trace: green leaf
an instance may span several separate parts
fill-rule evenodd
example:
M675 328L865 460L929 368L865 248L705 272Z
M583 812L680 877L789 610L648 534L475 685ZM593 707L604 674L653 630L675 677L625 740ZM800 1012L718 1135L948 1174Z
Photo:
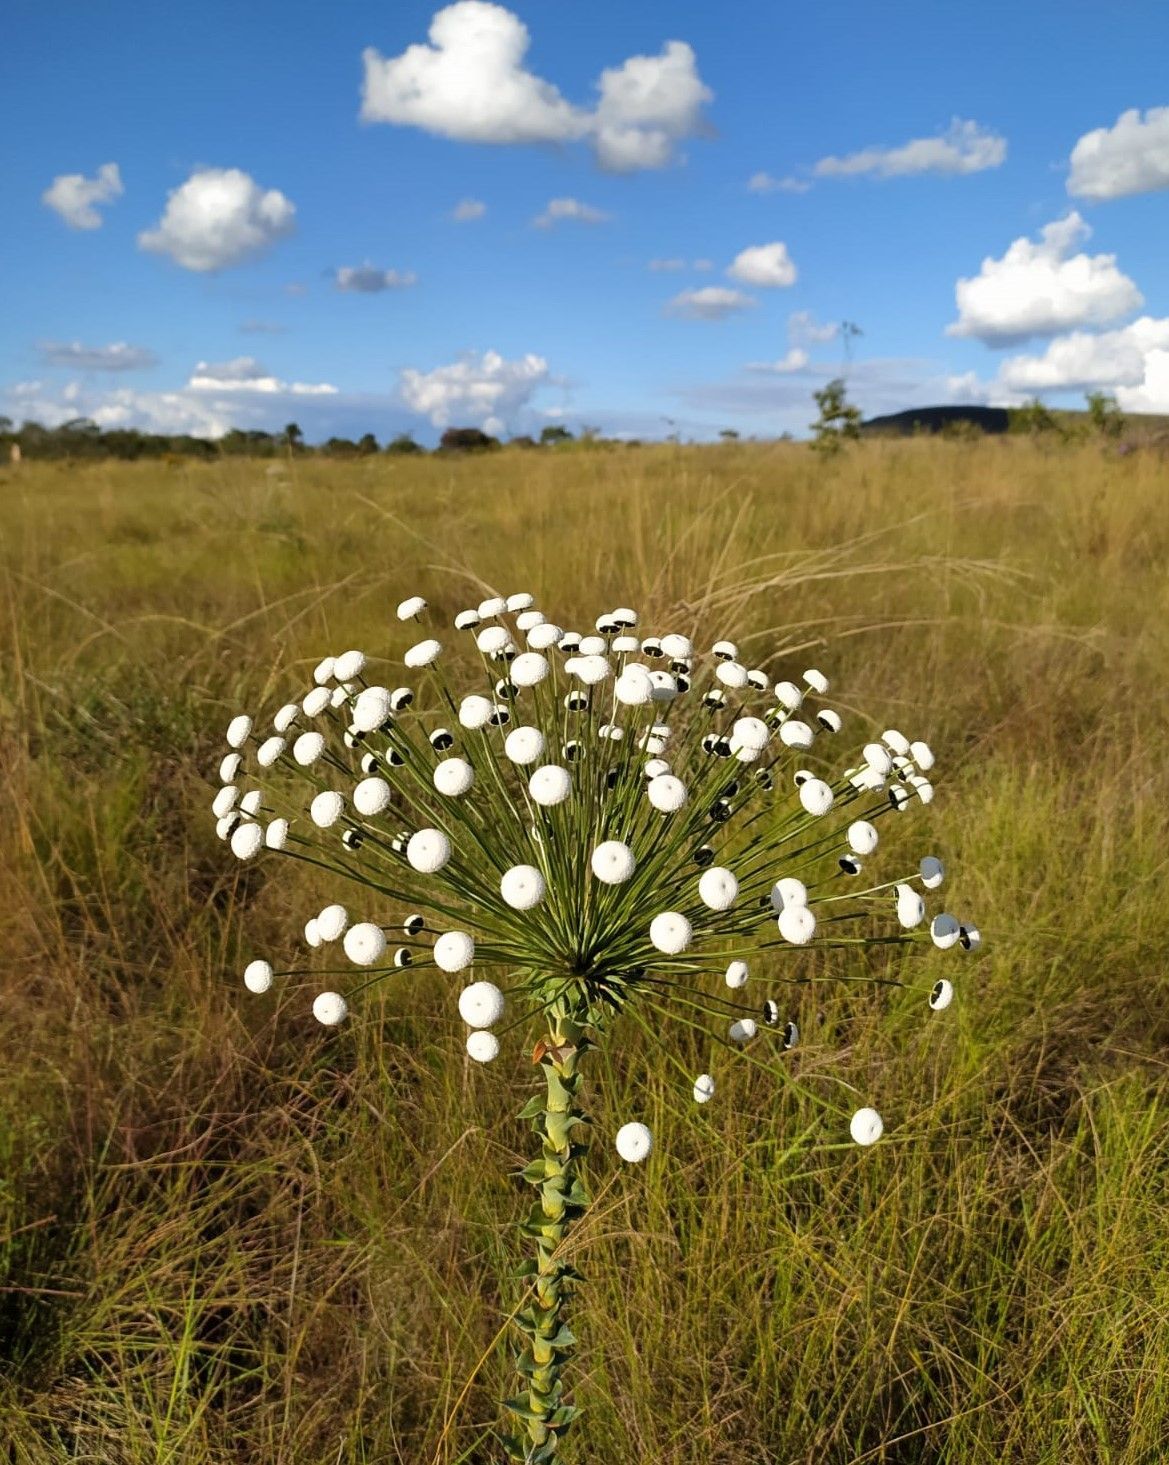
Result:
M523 1120L535 1118L543 1114L545 1102L543 1095L536 1094L532 1096L518 1113L517 1118Z

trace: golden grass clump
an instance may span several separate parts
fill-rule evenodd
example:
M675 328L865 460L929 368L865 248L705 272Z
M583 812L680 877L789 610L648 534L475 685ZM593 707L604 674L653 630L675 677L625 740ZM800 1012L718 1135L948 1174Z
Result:
M417 590L445 611L495 589L531 589L569 616L632 600L649 620L734 636L761 665L827 664L858 729L913 723L934 746L948 773L925 823L988 940L939 1033L898 997L804 988L801 1063L839 1063L861 1091L876 1090L897 1142L800 1159L791 1145L812 1117L774 1085L727 1082L701 1124L670 1114L671 1145L611 1179L576 1248L592 1372L578 1382L577 1454L602 1465L859 1465L863 1462L1157 1462L1169 1436L1169 1287L1165 852L1169 847L1169 522L1165 466L1151 453L1112 458L1087 445L1050 453L1013 441L867 443L827 465L792 444L287 464L28 466L5 476L0 645L0 929L0 1440L14 1464L495 1462L495 1401L508 1384L499 1275L505 1273L527 1134L512 1119L530 1084L515 1065L470 1065L447 999L425 981L388 987L346 1031L324 1032L295 993L250 998L237 977L255 942L290 951L310 883L226 863L205 813L222 725L238 706L273 700L340 642L378 650L400 595ZM651 1126L670 1109L672 1077L634 1028L595 1093L608 1132L635 1106Z

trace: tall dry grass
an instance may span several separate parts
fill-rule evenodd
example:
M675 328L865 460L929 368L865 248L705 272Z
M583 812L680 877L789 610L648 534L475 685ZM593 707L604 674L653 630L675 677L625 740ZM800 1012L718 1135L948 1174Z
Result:
M871 444L828 466L787 445L500 455L486 459L190 466L30 467L2 479L0 665L0 1457L17 1465L201 1465L488 1462L508 1362L497 1340L519 1191L506 1172L528 1140L511 1118L532 1080L513 1062L470 1072L448 998L424 980L389 991L342 1033L317 1029L302 997L249 999L236 974L254 948L287 952L320 887L230 863L209 828L207 783L227 713L299 680L325 648L383 646L398 596L418 589L447 613L491 587L533 589L571 622L623 601L664 623L735 636L778 674L816 661L830 669L855 733L902 722L926 730L944 766L930 840L954 870L952 901L978 915L988 941L945 1021L924 1022L919 1003L815 990L799 1010L805 1064L832 1063L887 1115L892 1137L874 1151L795 1152L810 1115L796 1095L735 1078L701 1114L677 1106L669 1074L635 1029L624 1033L590 1088L602 1135L634 1109L669 1136L647 1167L619 1173L600 1152L592 1173L603 1200L582 1238L578 1458L606 1465L776 1465L780 1462L1155 1462L1169 1457L1169 1019L1167 1011L1169 480L1159 459L1004 442Z

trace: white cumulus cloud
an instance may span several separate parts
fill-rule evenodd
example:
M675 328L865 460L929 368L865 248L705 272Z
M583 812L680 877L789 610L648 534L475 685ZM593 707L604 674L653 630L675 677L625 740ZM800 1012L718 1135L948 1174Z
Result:
M698 75L695 52L687 43L675 40L667 42L658 56L631 56L621 66L604 70L598 83L600 95L594 118L594 144L599 165L611 171L624 172L665 167L672 159L679 142L703 129L702 109L714 96Z
M819 322L812 311L805 310L791 313L788 319L788 340L801 345L821 344L835 339L839 333L839 324L835 322Z
M1086 390L1096 388L1145 387L1151 355L1169 353L1169 319L1143 316L1121 329L1102 332L1075 331L1052 340L1044 352L1014 356L1003 362L999 372L999 381L1009 389L1030 393L1048 390Z
M149 349L124 342L115 342L105 346L88 346L78 341L68 342L45 341L39 344L38 351L42 359L48 364L79 370L120 371L143 369L157 364L157 357Z
M58 175L42 196L42 202L56 212L71 229L94 230L100 228L103 221L97 206L108 204L123 194L124 190L118 165L112 162L101 165L93 179L80 174Z
M670 300L665 307L666 314L692 319L717 320L753 308L758 302L751 296L741 291L723 286L708 286L697 289L684 290Z
M947 175L969 174L1000 166L1006 159L1007 144L1005 139L983 128L974 121L955 118L946 132L934 137L913 139L897 147L875 146L841 157L828 156L815 163L814 172L818 177L847 177L867 174L879 178L931 173Z
M357 293L378 293L383 291L410 287L417 283L417 276L411 272L401 272L394 269L383 270L367 262L363 265L339 267L335 273L335 283L339 290Z
M242 356L223 363L199 362L187 384L188 391L301 396L334 396L339 390L329 383L308 383L284 381L271 374L253 357Z
M748 363L746 369L750 371L767 373L788 374L804 370L811 362L807 351L799 347L791 347L783 357L773 362L758 362Z
M758 171L749 178L747 185L748 191L764 194L778 191L796 194L806 193L812 186L810 182L793 176L776 177L765 171Z
M1102 127L1089 132L1077 141L1071 154L1067 189L1070 195L1103 200L1169 188L1169 106L1149 108L1143 117L1139 109L1129 109L1122 113L1112 128Z
M992 345L1009 345L1034 335L1054 335L1079 326L1105 324L1142 306L1143 298L1133 281L1119 271L1114 254L1070 253L1092 233L1079 214L1075 212L1042 228L1039 243L1023 237L1014 241L1001 259L986 257L977 276L958 279L955 289L959 318L946 329L948 335L974 337Z
M742 249L726 271L727 275L743 283L757 287L774 288L791 286L797 278L797 269L790 257L785 243L779 241Z
M551 199L543 212L534 218L532 222L536 227L547 229L559 222L569 220L590 224L599 224L609 220L610 215L603 211L571 197Z
M482 201L470 198L465 198L459 202L451 212L451 218L456 222L468 222L477 220L483 217L487 210L486 204Z
M555 86L524 66L531 39L524 23L504 6L481 0L457 0L432 16L427 42L410 45L398 56L385 57L373 46L363 52L362 120L414 127L458 141L495 144L558 143L589 139L601 166L617 172L662 167L672 161L679 143L702 128L702 108L713 96L698 76L693 49L681 41L668 41L658 56L632 56L618 66L604 70L597 84L599 96L594 108L570 103Z
M164 214L155 228L138 234L141 249L170 256L178 265L198 273L224 269L266 249L294 228L295 205L277 189L264 190L245 172L238 169L203 168L195 170L184 183L169 193Z
M535 392L550 381L548 362L532 352L517 360L507 360L495 350L481 354L470 353L459 360L425 372L412 368L402 370L399 377L399 395L409 409L428 418L432 425L441 429L451 425L474 425L497 434L528 405Z

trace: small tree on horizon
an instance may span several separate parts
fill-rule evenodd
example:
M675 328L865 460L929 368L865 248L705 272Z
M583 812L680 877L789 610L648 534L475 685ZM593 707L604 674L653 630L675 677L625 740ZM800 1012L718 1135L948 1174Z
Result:
M1126 425L1126 420L1118 405L1116 397L1099 390L1084 394L1092 427L1102 438L1115 439L1123 433Z
M845 380L836 377L813 395L820 412L818 420L810 425L815 435L812 446L818 451L827 454L838 453L847 441L859 440L862 415L859 408L847 401Z

